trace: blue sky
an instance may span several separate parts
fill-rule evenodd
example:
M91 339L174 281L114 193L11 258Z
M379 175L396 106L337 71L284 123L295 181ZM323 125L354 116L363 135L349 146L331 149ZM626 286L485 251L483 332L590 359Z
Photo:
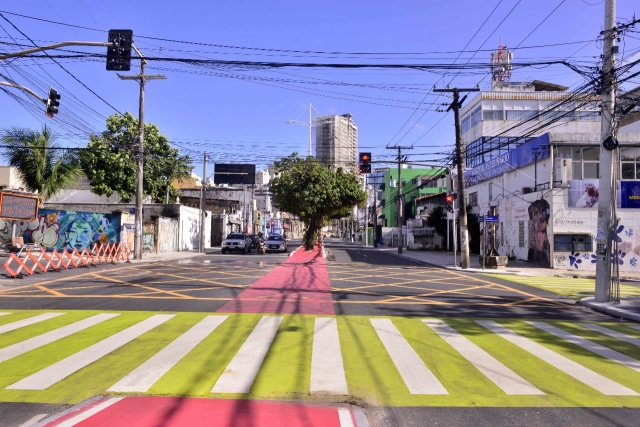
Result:
M195 1L23 0L19 2L4 2L0 8L6 18L38 45L67 40L106 41L109 28L133 29L135 43L146 56L254 61L331 63L454 63L459 51L469 44L456 63L488 62L489 52L476 49L495 49L501 40L511 48L556 44L560 46L515 50L515 62L570 58L574 61L596 61L602 50L597 42L568 43L595 40L602 28L604 5L597 0L387 1ZM312 115L352 113L359 130L360 151L373 151L374 160L393 157L393 153L383 148L388 144L415 145L410 160L438 160L454 143L453 116L433 110L450 99L436 96L429 91L436 84L449 83L460 86L488 85L487 71L437 73L410 69L372 69L230 68L151 61L147 73L163 73L168 79L147 84L145 121L156 124L183 153L193 155L196 172L200 172L202 152L208 152L216 161L267 164L294 151L308 154L308 127L285 123L292 119L308 122L310 102L316 108ZM138 87L133 81L121 81L114 72L106 72L104 60L59 59L66 69L107 102L101 100L47 58L5 62L0 73L45 95L50 85L61 92L61 114L52 120L0 91L0 125L39 128L45 123L54 126L66 146L86 145L86 133L103 131L105 118L116 111L138 113ZM512 80L540 79L570 86L582 83L583 78L562 65L543 68L528 68L515 71ZM9 22L0 18L0 42L30 44ZM628 0L617 2L618 19L631 19L639 2ZM620 51L631 52L640 46L640 33L625 38ZM82 29L25 18L17 14L89 28ZM371 55L281 52L298 51L375 53ZM82 51L103 54L106 48L89 48ZM0 51L13 51L17 47L2 44ZM541 26L537 27L557 6L561 5ZM136 61L129 75L139 69Z

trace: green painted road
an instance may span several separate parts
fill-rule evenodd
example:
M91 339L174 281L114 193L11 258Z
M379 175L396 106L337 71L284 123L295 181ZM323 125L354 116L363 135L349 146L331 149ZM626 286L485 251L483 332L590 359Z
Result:
M0 310L0 401L73 404L96 395L115 395L147 385L147 389L134 394L249 398L325 402L347 402L384 406L573 407L640 407L640 330L615 322L582 323L570 321L499 319L343 316L321 316L333 320L316 322L321 317L312 315L265 316L260 314L237 314L142 312ZM248 392L227 389L228 385L246 384ZM337 391L342 377L349 393Z
M484 274L487 276L534 287L569 297L578 300L585 297L594 296L595 292L595 279L563 277L537 276L536 277L496 274ZM620 294L622 297L635 296L640 296L640 286L625 284L620 284Z

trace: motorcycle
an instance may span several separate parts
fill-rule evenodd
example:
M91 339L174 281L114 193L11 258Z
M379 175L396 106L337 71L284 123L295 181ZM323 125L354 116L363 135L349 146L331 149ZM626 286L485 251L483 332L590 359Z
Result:
M260 255L266 255L266 242L262 239L261 238L258 242L257 249L257 253Z

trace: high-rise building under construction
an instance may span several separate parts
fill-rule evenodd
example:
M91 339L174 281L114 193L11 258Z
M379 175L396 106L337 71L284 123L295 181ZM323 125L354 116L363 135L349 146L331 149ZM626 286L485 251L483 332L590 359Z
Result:
M352 170L356 169L357 155L357 126L353 120L351 114L344 114L342 115L333 115L316 117L316 159L322 163L327 163L339 167Z

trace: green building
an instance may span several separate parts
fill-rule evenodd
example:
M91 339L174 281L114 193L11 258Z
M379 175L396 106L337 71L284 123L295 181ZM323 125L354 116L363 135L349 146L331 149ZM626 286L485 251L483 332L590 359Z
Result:
M445 169L423 168L414 168L408 167L402 169L402 192L404 196L404 219L415 218L415 205L414 200L422 196L446 192L446 180L449 176L445 174ZM397 206L396 199L398 192L397 182L398 172L397 167L386 171L383 176L381 188L382 194L380 201L381 213L380 219L382 227L393 227L397 226Z

